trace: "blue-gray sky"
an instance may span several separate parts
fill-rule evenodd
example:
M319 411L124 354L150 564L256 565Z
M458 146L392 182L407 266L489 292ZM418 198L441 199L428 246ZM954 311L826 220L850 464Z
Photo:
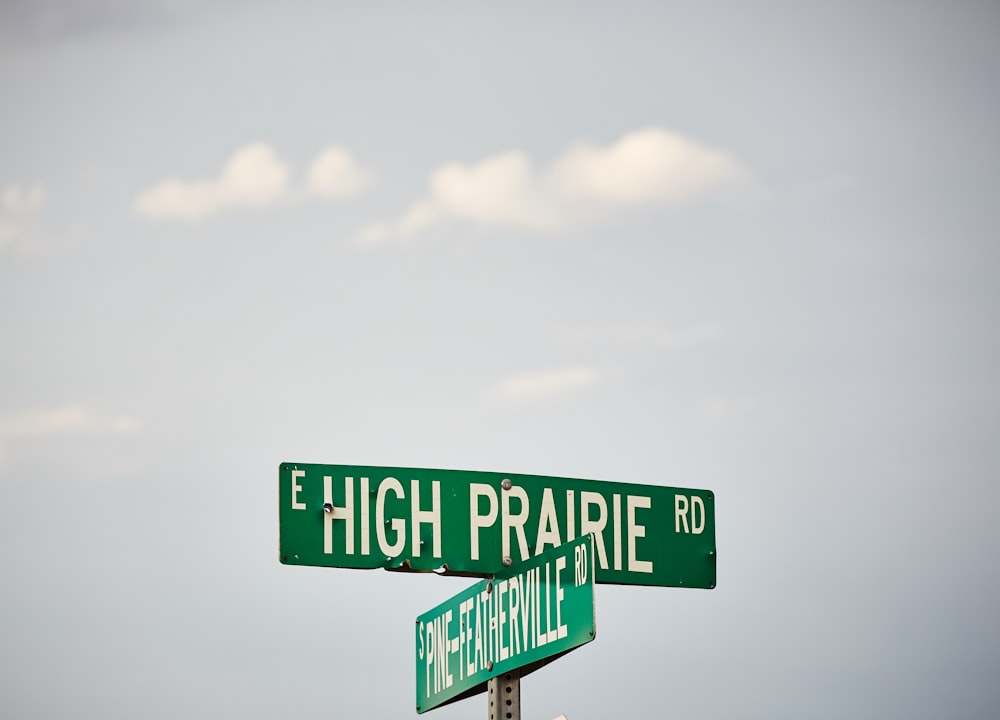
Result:
M281 460L489 470L704 488L717 493L718 589L597 587L598 639L523 681L525 716L729 718L993 718L1000 701L1000 528L1000 382L999 124L1000 12L993 3L521 4L492 8L436 3L30 2L0 2L0 715L19 718L413 717L413 618L467 586L458 579L278 565L276 471ZM482 697L432 712L441 720L485 713Z

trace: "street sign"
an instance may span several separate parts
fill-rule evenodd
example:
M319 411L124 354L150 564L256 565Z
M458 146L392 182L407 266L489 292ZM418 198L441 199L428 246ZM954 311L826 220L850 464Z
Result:
M515 564L586 534L594 534L597 583L707 588L716 587L715 505L713 492L663 486L487 472L361 466L282 463L279 472L280 561L285 564L353 568L377 568L484 577L501 571L505 557Z
M489 679L516 670L522 676L595 638L593 535L587 535L504 570L491 579L482 581L418 617L416 623L416 708L418 713L482 692Z

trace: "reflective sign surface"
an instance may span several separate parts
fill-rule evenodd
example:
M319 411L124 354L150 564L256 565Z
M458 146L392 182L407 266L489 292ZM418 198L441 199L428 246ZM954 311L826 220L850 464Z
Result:
M353 568L380 568L409 571L429 571L483 577L502 571L504 558L517 563L586 534L594 534L596 582L605 583L711 588L716 584L715 507L713 492L663 486L487 472L284 463L279 470L280 559L285 564Z

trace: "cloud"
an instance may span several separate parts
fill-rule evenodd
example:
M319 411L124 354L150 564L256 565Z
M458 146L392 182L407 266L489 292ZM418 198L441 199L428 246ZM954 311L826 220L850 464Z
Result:
M44 204L45 192L42 184L36 184L29 186L15 184L7 185L0 196L0 252L6 248L30 243L38 237L40 213Z
M0 414L0 440L45 438L59 436L131 433L139 428L138 420L130 416L117 416L101 414L80 406L66 406L52 410L36 410L13 413Z
M320 153L310 166L307 178L307 188L312 194L336 198L348 198L359 194L367 185L369 181L368 173L360 168L348 151L339 147L329 147Z
M570 147L546 167L538 169L524 152L512 151L492 156L472 165L452 162L430 173L427 195L413 204L398 220L374 222L361 230L359 240L368 244L415 234L433 225L450 221L463 221L486 226L503 226L538 231L550 231L587 223L597 218L634 207L656 205L678 205L695 201L745 181L750 176L729 153L701 145L693 140L661 128L650 128L626 134L606 147L581 142Z
M20 234L20 230L17 225L4 219L0 219L0 249L13 243Z
M40 209L44 200L44 190L40 184L36 184L29 187L22 187L18 185L8 185L4 190L0 204L4 212L16 215L34 214Z
M53 409L0 413L0 472L4 471L11 461L10 449L21 443L52 441L61 438L125 435L138 431L140 426L138 419L129 415L113 415L99 412L77 405L69 405ZM45 452L52 453L52 449L46 445Z
M141 195L135 203L135 209L138 214L154 219L174 218L195 220L220 211L240 207L265 207L279 201L287 192L290 170L279 159L273 149L266 145L258 143L249 145L237 151L224 167L217 179L188 182L175 179L167 180Z
M530 159L522 153L512 152L487 159L470 168L457 163L447 165L434 172L430 179L430 201L419 211L430 220L436 215L462 218L482 223L537 228L553 227L561 222L553 207L544 197Z
M656 127L627 134L608 147L598 147L587 144L576 145L559 158L551 169L551 181L562 196L576 200L593 201L619 206L661 203L676 204L686 202L721 185L738 179L744 174L738 163L725 152L705 147L681 135Z
M494 395L503 401L520 401L538 399L575 392L594 385L600 378L600 374L595 368L580 366L555 370L523 373L508 378L499 383L494 390Z
M102 414L80 406L65 406L60 408L43 410L34 410L11 413L0 413L0 471L9 462L9 445L20 441L45 440L62 437L101 436L127 434L137 431L140 426L139 420L131 416Z
M192 221L225 211L237 209L273 207L298 195L290 182L291 170L270 146L256 142L239 149L225 165L216 179L187 181L176 179L166 180L140 195L133 208L137 214L154 220L177 219ZM347 150L337 147L328 147L318 155L309 168L305 188L312 195L339 198L351 197L361 192L368 183L368 173L361 169Z

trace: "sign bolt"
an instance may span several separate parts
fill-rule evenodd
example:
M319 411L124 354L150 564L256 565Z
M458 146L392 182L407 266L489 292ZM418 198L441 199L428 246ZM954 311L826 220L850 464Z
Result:
M323 508L324 512L328 513L332 513L334 509L334 507L332 503L324 503Z
M512 483L510 479L505 479L501 482L501 486L503 490L510 490L512 487Z
M487 668L488 671L492 671L493 667L493 662L489 660Z
M514 562L510 556L505 556L502 561L504 566L510 567Z

